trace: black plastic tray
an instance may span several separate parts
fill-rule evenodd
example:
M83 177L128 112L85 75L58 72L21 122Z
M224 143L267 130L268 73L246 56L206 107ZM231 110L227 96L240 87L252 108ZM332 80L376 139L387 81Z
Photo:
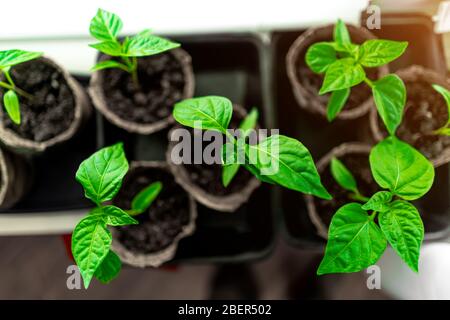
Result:
M3 213L62 211L77 208L89 208L90 203L84 199L81 186L73 179L79 163L100 147L123 141L128 160L165 160L168 129L148 136L129 133L112 125L100 115L96 113L81 134L67 144L49 151L41 156L30 159L35 167L37 181L26 198L14 208ZM275 232L270 190L267 186L262 186L252 196L248 203L233 213L221 213L198 204L197 230L192 236L181 240L174 262L234 262L260 258L269 254L274 242ZM242 35L218 35L174 37L192 57L196 86L195 95L223 95L247 108L257 106L260 111L262 124L269 118L265 114L262 98L261 53L262 43L258 37L248 34ZM78 80L87 86L89 77L77 76Z
M289 47L304 30L285 32L276 32L273 36L273 46L275 51L273 56L275 87L274 91L277 115L281 132L299 139L310 149L313 157L317 161L332 148L344 142L361 141L362 134L368 127L368 117L361 118L358 122L354 121L335 121L331 123L307 112L299 107L293 95L290 83L287 76L285 59ZM418 64L445 74L446 70L445 59L443 52L441 37L433 33L433 24L429 16L419 15L383 15L381 30L371 30L380 38L396 40L407 40L410 44L406 53L391 66L392 71L414 64ZM309 218L303 196L299 193L288 190L280 190L278 196L280 203L279 214L283 215L283 231L288 242L293 245L312 249L316 248L321 250L325 241L316 234L316 230ZM428 238L434 238L448 230L450 220L449 183L449 166L445 165L437 169L435 183L431 191L417 203L421 211L428 213L423 218Z

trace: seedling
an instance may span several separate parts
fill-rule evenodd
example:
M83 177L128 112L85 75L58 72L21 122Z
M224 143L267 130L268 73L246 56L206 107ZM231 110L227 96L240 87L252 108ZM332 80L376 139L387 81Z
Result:
M434 169L432 164L419 152L409 145L394 137L389 137L376 145L370 152L369 161L373 177L376 182L383 190L375 193L369 198L362 196L358 190L356 181L348 169L338 159L333 159L331 165L331 171L338 184L350 192L350 197L359 202L350 202L338 209L331 221L325 255L318 269L317 274L358 272L377 262L385 250L388 242L402 259L413 271L418 272L418 264L420 249L424 234L424 227L419 213L416 207L409 202L420 198L427 193L433 184L434 176Z
M435 134L450 136L450 91L449 91L443 87L433 83L432 87L438 92L442 95L446 102L447 106L448 114L448 118L446 124L442 127L434 131Z
M366 41L360 45L352 43L347 29L343 21L339 20L334 27L334 42L318 42L309 47L306 54L306 63L313 72L325 74L324 80L319 95L331 93L327 108L327 117L329 121L333 121L343 108L350 94L351 88L363 82L371 88L374 100L379 114L391 135L395 135L395 131L401 122L404 107L406 100L406 90L403 81L396 74L389 74L380 79L373 81L368 78L364 68L371 68L385 65L401 56L409 43L388 40L374 39Z
M92 200L96 206L78 223L73 232L72 239L72 252L84 281L84 288L88 288L93 276L103 283L108 283L117 276L121 268L120 258L110 249L112 238L107 226L121 226L139 223L132 216L145 212L158 195L162 188L161 182L156 182L151 184L136 195L132 202L131 210L123 210L117 206L106 204L113 199L120 189L124 177L128 170L129 166L124 152L122 142L108 147L101 149L82 162L76 174L76 180L83 185L86 198Z
M123 41L118 40L118 35L122 28L123 24L119 16L113 13L98 8L96 16L91 20L90 27L90 34L100 42L90 45L90 46L112 57L118 57L118 59L112 59L99 62L92 68L93 71L110 68L118 68L130 73L134 82L135 86L139 87L138 71L137 73L138 63L137 58L140 57L154 55L179 47L179 44L151 34L150 30L146 29L131 37L125 37Z
M225 186L229 184L241 165L263 182L278 184L287 188L327 199L332 198L322 184L313 160L307 148L297 140L283 135L274 135L266 138L257 144L248 144L245 138L255 126L257 118L257 113L254 109L240 125L241 131L241 137L237 139L228 129L233 111L232 102L226 98L217 96L208 96L198 98L188 99L175 104L173 115L174 119L182 125L196 129L217 131L227 136L227 141L222 147L222 160L223 166L222 181ZM244 161L239 161L240 154L244 154Z
M31 52L14 49L12 50L0 51L0 70L3 74L6 81L0 81L0 86L7 90L3 94L3 104L8 115L13 122L18 125L21 123L21 118L19 100L18 95L32 101L33 96L16 86L10 74L10 68L27 61L33 60L41 56L44 53L38 52Z

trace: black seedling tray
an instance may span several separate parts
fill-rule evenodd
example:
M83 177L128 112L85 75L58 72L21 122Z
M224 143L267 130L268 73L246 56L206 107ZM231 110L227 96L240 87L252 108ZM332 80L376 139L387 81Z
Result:
M291 45L305 30L285 32L276 32L273 36L274 55L273 55L275 87L274 91L277 116L279 122L280 132L299 139L308 147L316 161L334 147L344 142L360 141L367 137L369 125L368 116L355 121L345 121L339 120L329 123L324 119L320 118L305 111L299 106L293 95L292 89L286 73L286 55ZM409 42L409 46L405 54L397 61L390 66L392 71L414 64L418 64L445 74L447 69L440 36L434 34L432 21L427 15L382 15L382 26L380 30L372 30L377 36L384 39L405 40ZM303 196L299 193L288 190L280 190L278 196L280 203L278 213L282 215L284 221L283 225L284 233L289 243L293 245L312 249L316 248L321 250L325 241L316 234L316 230L309 218ZM437 169L435 183L429 193L416 204L421 212L426 212L426 215L422 215L426 230L426 238L436 238L447 230L450 222L449 205L450 184L448 164Z
M67 144L50 151L41 156L30 160L36 168L36 182L32 190L24 200L11 210L1 213L33 211L37 212L59 211L77 208L89 208L90 203L84 199L81 186L73 180L79 163L100 147L123 141L128 160L164 160L168 139L168 129L148 136L129 133L112 125L97 112L82 133ZM269 253L274 242L275 232L270 190L267 186L262 186L252 196L248 203L234 213L223 213L212 210L198 204L197 228L194 234L180 242L174 262L237 262L264 257ZM262 44L256 36L245 34L241 35L218 35L174 37L192 57L196 85L195 96L212 95L223 95L248 109L254 106L259 107L262 124L269 118L264 112L260 65L260 59ZM77 77L83 84L88 85L89 77Z

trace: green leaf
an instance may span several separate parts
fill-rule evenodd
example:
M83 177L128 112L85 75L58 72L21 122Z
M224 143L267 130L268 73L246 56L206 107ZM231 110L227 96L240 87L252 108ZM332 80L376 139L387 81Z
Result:
M116 42L110 41L106 41L94 44L90 44L89 46L101 52L111 56L120 56L122 53L122 48L120 44Z
M256 108L252 108L250 112L248 114L241 122L239 126L239 127L241 134L241 138L245 138L248 137L251 132L256 126L259 115L259 113L257 109Z
M331 166L330 164L331 173L333 177L340 186L346 190L356 193L358 193L358 190L356 181L352 174L345 166L341 161L336 158L333 157L331 160Z
M318 73L322 73L327 70L329 66L337 60L336 52L332 43L326 42L319 42L314 44L309 47L306 53L305 58L306 63L312 71Z
M106 223L103 217L99 215L89 215L82 219L75 228L72 237L72 252L84 281L85 288L88 288L91 280L95 272L108 254L112 240L111 234L107 228Z
M396 59L403 54L406 49L408 45L408 42L401 42L389 40L372 39L364 42L360 47L359 57L359 61L363 66L370 67L376 67L384 65Z
M148 56L158 54L175 48L180 47L180 44L161 37L156 36L149 33L148 29L146 33L141 33L129 39L123 47L122 56L128 56L135 57Z
M141 213L147 210L162 190L162 183L158 181L151 184L142 190L133 198L132 203L132 208L133 212L137 213Z
M110 250L105 258L93 275L101 282L107 285L111 281L116 278L119 273L121 269L122 264L120 259L114 252Z
M383 212L389 209L389 204L394 196L389 192L387 191L380 191L376 193L362 206L362 209L367 210L367 211L372 210L378 212Z
M346 58L338 60L329 66L325 74L325 77L321 88L319 94L321 95L333 91L349 88L354 86L364 81L365 77L365 73L361 65L357 64L353 58Z
M372 173L376 182L384 189L388 189L394 194L406 200L414 200L419 198L428 192L433 183L434 177L434 169L432 164L418 151L408 144L401 141L394 137L389 137L378 143L371 151L369 159Z
M350 35L344 22L340 19L338 19L334 29L334 41L339 44L342 45L350 44L351 40Z
M448 115L447 125L449 122L450 124L450 91L449 91L445 88L439 85L435 84L433 84L432 87L443 96L447 105L448 111L447 109ZM442 129L442 131L445 131L445 129Z
M95 66L91 68L91 71L104 70L102 69L113 68L118 68L128 72L129 71L127 66L119 62L112 60L107 60L99 62L95 65Z
M362 209L360 204L355 203L351 203L345 205L338 210L333 217L330 225L327 244L324 257L317 271L318 275L333 273L343 273L356 272L364 269L376 263L379 259L385 250L387 245L386 238L371 217Z
M268 176L260 174L260 170L253 165L249 164L246 164L243 166L259 180L262 182L267 183L274 185L278 184L277 183L269 178Z
M0 51L0 68L3 69L9 67L28 61L33 60L43 55L43 53L41 52L32 52L14 49L12 50Z
M240 166L239 164L233 164L229 165L223 165L222 170L222 182L224 187L228 187L232 180L239 170Z
M373 85L372 90L376 107L380 116L382 119L390 135L395 135L395 132L402 120L403 112L406 101L406 88L401 78L394 74L390 74L372 83Z
M123 26L121 19L115 14L101 9L98 9L96 16L91 20L89 31L92 36L100 41L116 41L116 39Z
M173 115L176 121L183 125L197 129L210 130L215 130L225 134L232 116L233 109L231 101L224 97L214 96L207 96L205 97L195 98L184 100L175 104Z
M260 170L260 175L267 177L278 184L287 188L316 196L325 199L331 199L332 197L323 186L311 155L306 147L300 142L292 138L281 135L273 135L264 140L257 145L248 145L247 153L250 164Z
M350 94L350 88L347 88L335 91L332 92L327 105L327 118L329 122L333 121L343 108Z
M441 128L443 129L439 129L437 132L438 134L450 136L450 128Z
M420 249L424 236L424 227L418 211L413 205L405 201L397 200L391 204L388 211L382 212L379 215L379 223L382 230L392 247L405 262L413 271L418 272L418 266L420 253Z
M10 118L15 124L19 125L21 122L21 118L19 102L17 94L12 90L8 90L4 95L3 98L4 106Z
M113 198L119 190L122 183L123 178L127 172L129 167L127 159L126 159L122 143L119 143L112 146L106 147L96 152L87 159L82 162L76 174L76 180L82 184L85 192L85 196L93 201L97 204L113 199Z
M104 220L107 225L114 226L121 226L133 224L138 224L138 221L136 220L123 210L117 207L112 205L97 207L90 211L89 215L93 216L96 215L100 215Z

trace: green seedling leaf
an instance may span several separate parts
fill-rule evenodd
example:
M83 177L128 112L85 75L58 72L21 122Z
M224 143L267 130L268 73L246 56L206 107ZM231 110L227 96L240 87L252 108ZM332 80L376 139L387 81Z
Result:
M109 252L112 239L111 234L107 228L106 223L103 216L99 215L89 215L82 219L75 228L72 237L72 252L84 281L85 288L88 288L94 273L101 264Z
M136 220L123 210L117 207L112 205L103 206L92 209L90 213L91 216L100 215L104 220L107 225L112 226L121 226L133 224L138 224L138 221Z
M396 195L406 200L414 200L419 198L426 194L432 186L434 178L434 169L432 164L418 151L408 144L401 141L394 137L389 137L379 143L372 149L369 157L371 170L375 180L382 188L390 190L392 194Z
M274 185L278 184L277 183L269 178L268 176L260 174L260 170L253 165L249 164L246 164L243 166L259 180L262 182L267 183Z
M450 128L443 128L439 130L438 131L439 134L444 135L450 136Z
M244 139L244 141L255 127L257 123L258 115L258 111L255 107L250 112L244 119L240 124L239 128L241 135L239 139ZM232 162L225 160L222 169L222 184L226 187L230 184L232 180L239 170L241 164ZM231 142L224 145L223 150L235 150L234 146ZM225 156L229 157L229 151ZM242 152L245 153L245 151Z
M98 205L113 198L119 190L122 183L123 178L127 172L129 167L127 159L126 159L122 143L119 143L112 146L104 148L96 152L87 159L82 162L76 174L76 180L83 185L85 196L93 201Z
M376 193L362 206L362 209L368 211L370 210L378 212L383 212L389 209L389 204L394 196L389 192L387 191L380 191Z
M15 49L12 50L0 51L0 68L3 69L28 61L33 60L42 56L44 54L41 52L32 52Z
M364 269L376 263L386 249L387 243L385 237L380 229L369 215L362 209L360 204L355 203L351 203L345 205L339 209L333 217L330 225L328 239L324 257L317 271L318 275L333 273L343 273L356 272Z
M324 94L328 92L349 88L355 86L364 81L365 77L365 73L362 67L352 58L343 58L345 59L340 59L331 64L326 71L324 80L321 88L319 93L320 95Z
M346 88L340 90L334 91L332 92L329 101L328 99L327 110L327 118L329 122L333 121L340 112L344 106L350 94L350 88Z
M151 184L142 190L136 195L132 201L132 209L133 215L142 213L146 211L150 206L162 190L162 183L158 181Z
M121 269L122 264L120 259L114 252L110 250L105 258L93 275L101 282L107 284L117 277Z
M106 41L94 44L90 44L89 46L108 55L113 56L121 56L122 54L122 49L121 45L117 42L111 41Z
M350 35L346 26L344 22L340 19L338 19L334 29L334 40L337 44L345 46L345 45L350 44L351 44L351 40Z
M358 190L356 181L352 174L341 161L336 158L332 158L331 161L330 167L332 176L340 186L346 190L356 193L359 193Z
M167 39L150 34L148 29L144 32L137 35L131 38L127 42L124 46L124 49L121 55L124 56L138 57L145 56L153 55L167 51L175 48L180 47L180 44L171 41Z
M331 64L337 60L336 52L332 43L326 42L320 42L316 43L309 47L306 53L305 58L306 63L312 71L318 73L322 73L326 71Z
M450 91L449 91L445 88L439 85L435 84L433 84L432 87L443 96L447 105L448 118L446 126L448 126L450 123ZM445 127L439 130L438 129L439 133L449 135L450 129L450 128L445 128Z
M413 205L405 201L398 200L389 205L389 210L380 213L378 218L381 229L385 235L392 247L405 262L413 271L418 272L418 267L421 243L422 243L424 235L424 227L418 211Z
M378 112L386 127L390 135L395 135L395 133L402 120L403 112L406 101L406 89L402 80L396 75L390 74L374 82L373 83L372 91L374 99Z
M117 68L121 69L125 71L129 71L128 70L127 66L119 62L112 60L105 60L107 61L102 61L97 63L94 67L91 68L91 71L95 71L100 70L111 68Z
M117 37L123 26L121 19L115 14L102 9L98 9L96 16L91 20L90 27L89 31L92 36L100 41L117 41Z
M19 125L21 122L21 118L19 102L17 94L12 90L8 90L4 95L3 98L4 106L10 118L15 124Z
M396 59L402 55L408 46L408 42L401 42L389 40L372 39L364 42L360 47L359 57L359 61L363 66L368 67L376 67L384 65Z
M292 138L281 135L275 135L269 137L261 142L257 145L248 145L247 153L250 163L260 171L260 176L266 175L270 180L275 182L280 185L290 189L313 195L325 199L331 199L332 197L323 186L311 155L306 147L300 142Z
M183 125L198 129L219 131L225 134L231 119L233 109L231 101L226 98L217 96L207 96L205 97L195 98L184 100L175 104L173 115L176 121Z

